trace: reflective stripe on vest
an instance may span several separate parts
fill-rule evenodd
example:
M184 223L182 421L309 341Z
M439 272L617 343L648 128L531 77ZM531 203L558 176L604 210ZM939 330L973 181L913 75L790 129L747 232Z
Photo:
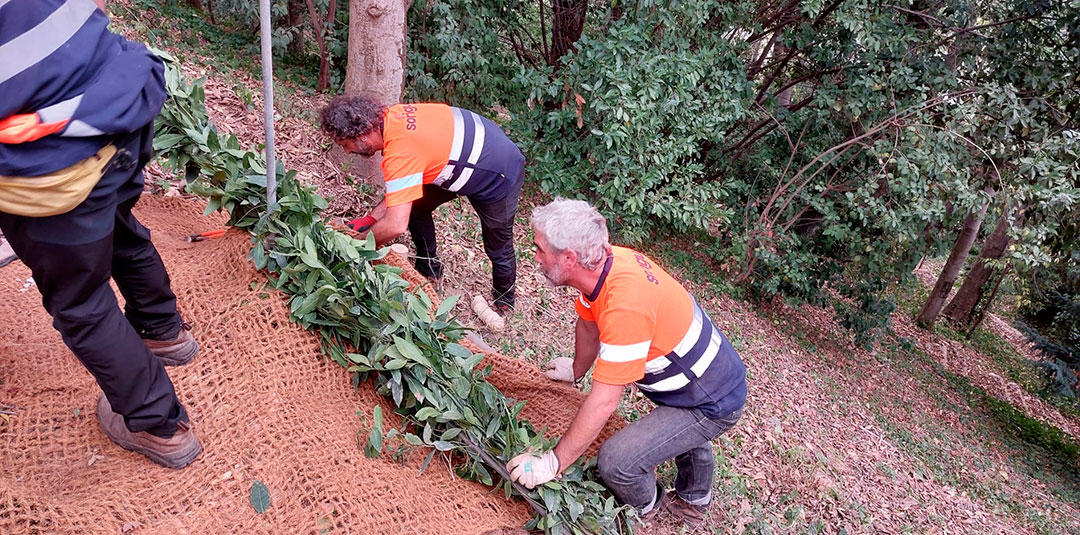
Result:
M460 108L452 107L454 122L454 135L448 162L433 184L454 192L460 191L469 181L483 150L486 133L486 129L479 116L469 111Z

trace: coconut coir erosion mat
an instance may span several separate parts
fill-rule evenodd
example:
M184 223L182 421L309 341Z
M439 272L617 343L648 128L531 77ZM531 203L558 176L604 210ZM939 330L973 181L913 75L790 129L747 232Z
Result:
M400 463L388 457L367 459L358 440L366 440L373 408L379 404L389 416L384 428L401 425L401 420L368 382L355 390L345 369L321 357L317 338L289 321L285 298L245 259L251 242L247 233L230 230L223 239L186 243L182 237L225 226L222 215L202 216L203 204L195 200L144 196L134 213L148 227L170 273L181 313L203 348L191 365L167 369L205 450L193 464L179 471L167 470L110 442L99 430L94 411L99 387L61 341L42 305L28 269L17 261L0 271L0 402L16 406L16 414L0 421L0 534L132 533L243 534L271 533L454 534L519 528L531 517L523 502L506 502L500 492L459 478L450 469L455 460L438 457L422 475L417 470L428 450L417 450ZM509 397L529 400L522 416L561 435L584 396L572 388L551 383L530 364L500 355L487 356L496 367L491 381ZM271 507L263 514L256 513L249 500L251 485L258 479L270 489ZM387 261L406 268L406 279L422 280L399 256ZM603 434L608 436L618 424L612 421Z

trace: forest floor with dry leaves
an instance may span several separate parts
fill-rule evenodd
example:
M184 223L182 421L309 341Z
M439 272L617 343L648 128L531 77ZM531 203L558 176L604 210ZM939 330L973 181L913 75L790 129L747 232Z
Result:
M1080 533L1080 461L1074 446L1080 439L1080 419L1075 407L1036 392L1019 378L1031 374L1023 360L1039 358L1008 319L991 314L977 336L969 341L942 327L930 333L915 326L912 319L926 288L901 289L901 307L893 314L893 333L871 351L858 348L825 308L741 301L731 296L709 259L694 255L692 243L666 240L641 247L684 282L728 336L747 363L749 391L746 413L733 430L717 441L716 486L706 525L694 533ZM548 196L527 185L515 230L519 263L517 307L503 332L485 332L466 304L474 294L490 298L490 266L480 243L478 220L468 203L456 201L439 208L436 219L445 274L438 287L443 297L461 294L456 311L461 322L477 328L497 351L541 365L556 356L572 355L573 292L549 286L533 261L527 216L531 207ZM317 111L329 98L279 80L277 150L287 165L331 200L329 214L347 219L364 214L380 195L379 187L349 176L350 160L317 132ZM220 131L236 134L244 145L262 144L261 84L248 67L231 66L184 44L167 41L154 44L180 56L188 79L206 77L207 108ZM185 29L158 14L121 13L117 16L121 29L145 40L147 27L164 36ZM631 420L648 411L649 403L629 393L619 410ZM148 171L150 187L164 193L180 185L158 169ZM667 534L692 532L661 517L643 533ZM916 275L931 285L937 272L924 264ZM675 472L670 463L659 468L661 478L671 484Z

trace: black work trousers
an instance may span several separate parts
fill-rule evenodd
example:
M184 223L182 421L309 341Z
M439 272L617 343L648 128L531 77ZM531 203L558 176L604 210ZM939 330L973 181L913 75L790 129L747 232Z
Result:
M484 249L492 264L493 296L495 304L513 307L515 301L516 259L513 236L513 224L519 202L524 173L518 175L515 185L504 199L493 202L481 202L470 198L469 200L480 219ZM427 277L442 277L442 266L438 259L435 227L432 215L435 209L459 196L438 186L424 185L422 198L413 202L408 226L417 252L416 268L419 273Z
M142 168L151 156L152 125L116 141L118 152L88 199L68 213L40 218L0 213L0 227L20 259L30 268L44 304L65 343L95 378L115 411L124 416L128 428L135 432L144 431L170 438L177 430L177 422L188 419L162 364L148 349L141 338L169 339L179 335L181 321L166 269L150 238L150 232L130 213L142 189ZM114 279L127 303L123 314L108 280Z

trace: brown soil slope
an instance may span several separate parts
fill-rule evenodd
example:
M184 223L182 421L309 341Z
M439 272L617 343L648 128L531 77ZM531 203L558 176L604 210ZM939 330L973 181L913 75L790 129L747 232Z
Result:
M354 390L345 369L321 358L317 338L288 321L287 305L245 258L250 245L248 235L231 230L223 239L188 244L181 237L223 226L222 217L203 218L201 204L190 200L145 196L136 209L137 216L154 232L155 242L172 276L182 313L204 348L193 364L168 370L206 450L194 464L180 471L168 471L109 442L99 431L93 408L100 389L60 340L22 263L11 264L0 272L0 400L17 406L17 414L0 422L0 533L355 533L474 533L521 526L530 516L524 504L508 502L481 485L463 481L449 470L454 460L441 459L420 476L417 469L427 451L413 452L400 464L387 458L367 459L358 443L358 435L366 437L373 406L387 403L367 383ZM492 356L498 370L492 381L512 397L532 399L526 416L561 433L580 400L579 392L551 385L533 367L506 357ZM267 484L273 505L264 515L257 514L249 503L249 491L255 479ZM392 415L388 425L400 425L400 419Z

